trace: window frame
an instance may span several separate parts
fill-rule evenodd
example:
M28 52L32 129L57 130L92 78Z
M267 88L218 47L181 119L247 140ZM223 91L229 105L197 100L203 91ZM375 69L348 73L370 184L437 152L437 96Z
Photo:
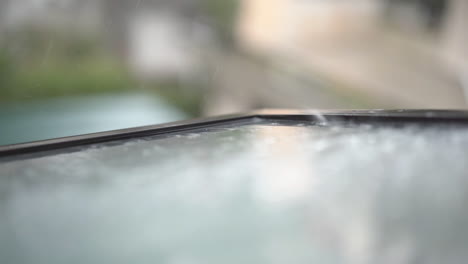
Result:
M317 124L324 118L331 122L351 122L361 124L423 124L468 125L468 111L460 110L347 110L297 110L265 109L244 113L205 118L201 118L156 125L138 127L101 132L46 140L0 146L0 161L11 160L23 155L33 155L49 151L66 149L96 144L154 136L166 137L175 134L188 133L197 130L227 126L246 125L262 122L289 122Z

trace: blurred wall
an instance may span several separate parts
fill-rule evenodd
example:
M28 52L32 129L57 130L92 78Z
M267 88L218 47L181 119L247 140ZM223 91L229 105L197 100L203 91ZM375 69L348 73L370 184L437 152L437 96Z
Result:
M238 30L240 44L255 49L284 49L284 46L293 46L304 45L304 42L328 42L347 37L358 37L363 34L368 34L376 29L381 8L381 1L377 0L333 1L310 1L304 0L300 1L282 0L242 0Z
M453 66L461 71L468 73L468 1L464 0L451 0L450 2L446 20L444 36L445 52L448 59L453 65Z
M284 60L289 59L294 65L313 75L318 75L336 84L337 93L351 93L365 98L380 108L463 108L467 106L464 90L459 79L460 64L467 60L466 51L466 34L467 0L454 0L447 2L448 12L445 0L351 0L347 1L323 0L242 0L238 26L238 41L241 47L248 51L271 59Z

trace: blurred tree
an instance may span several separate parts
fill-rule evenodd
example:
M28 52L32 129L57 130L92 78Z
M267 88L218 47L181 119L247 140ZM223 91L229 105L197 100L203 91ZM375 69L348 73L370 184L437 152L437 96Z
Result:
M446 12L447 0L386 0L387 8L391 12L392 9L399 7L404 10L413 9L416 11L414 15L417 16L419 15L422 20L423 25L432 30L438 30L442 23Z
M8 53L2 48L0 48L0 99L2 99L2 94L8 93L9 90L12 89L13 76L14 72L13 63Z
M217 31L222 40L226 43L232 43L234 37L233 34L234 29L234 25L236 18L239 5L239 0L226 0L222 1L216 0L204 0L204 5L207 12L213 20L213 26Z
M427 22L429 27L438 29L440 27L446 12L447 1L445 0L419 0L419 2L422 7L425 11L424 11L427 15Z

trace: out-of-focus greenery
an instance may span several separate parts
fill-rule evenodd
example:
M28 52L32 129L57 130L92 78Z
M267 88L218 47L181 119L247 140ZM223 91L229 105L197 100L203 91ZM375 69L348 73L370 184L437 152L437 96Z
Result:
M202 107L204 98L202 92L200 92L201 88L195 86L199 83L191 83L190 86L186 84L175 81L168 81L164 82L154 83L148 88L159 96L163 98L168 102L176 106L184 112L189 115L193 117L199 116L202 112Z
M133 82L126 70L121 66L109 55L104 52L97 41L93 41L93 38L77 35L75 36L61 32L54 32L30 28L8 34L7 40L0 45L0 101L12 101L61 96L69 96L94 93L112 92L128 90L134 86Z
M203 0L205 8L208 14L214 21L213 26L214 24L218 32L223 39L229 43L233 41L233 34L234 24L236 19L239 2L238 0Z
M114 55L107 53L98 38L87 36L74 36L61 32L46 32L39 30L28 30L15 33L8 39L12 41L0 43L0 102L32 100L54 97L65 96L88 95L104 93L136 92L143 87L129 72L122 61ZM190 89L186 89L176 81L166 81L162 83L152 82L144 85L145 90L165 99L189 115L199 115L201 104L201 98Z
M73 64L54 63L54 64L41 67L23 68L16 70L10 83L10 89L8 89L6 94L2 93L5 99L16 100L21 99L50 97L112 92L126 91L133 87L133 82L128 76L125 71L109 61L97 60L95 61L90 61Z
M13 80L12 76L14 73L13 64L10 58L7 53L3 50L0 50L0 92L2 95L0 98L2 98L3 94L9 90L12 86L12 80Z

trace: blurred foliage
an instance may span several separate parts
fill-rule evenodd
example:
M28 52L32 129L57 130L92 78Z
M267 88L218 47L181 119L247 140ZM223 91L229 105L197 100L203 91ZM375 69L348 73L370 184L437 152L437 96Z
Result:
M122 91L130 89L133 85L131 80L122 69L120 69L111 63L98 61L89 62L77 64L57 64L18 70L15 75L14 82L11 86L15 88L10 90L8 94L4 94L8 99L37 98L59 96L67 96L74 95Z
M3 50L0 49L0 92L5 90L5 92L13 86L12 82L13 78L12 78L14 71L13 63L8 54L8 53Z
M185 113L193 117L200 116L202 112L203 94L200 90L200 87L196 87L197 83L192 83L189 85L185 83L181 83L175 80L173 81L168 81L161 83L153 83L149 88L170 103L176 106Z
M101 57L106 55L110 57L110 54L106 54L106 48L100 43L104 43L102 37L87 33L77 33L73 34L62 30L56 30L49 28L43 28L31 26L23 27L15 31L7 32L5 40L1 44L3 49L10 53L13 59L18 63L38 66L50 60L60 62L67 63L95 58L97 56Z
M233 36L234 24L236 19L239 2L238 0L203 0L205 8L207 12L211 17L214 21L213 25L215 26L219 34L224 40L231 44L233 40Z
M27 29L21 31L10 33L7 41L0 43L0 101L15 101L34 100L53 97L100 94L104 93L137 92L142 87L139 83L129 72L124 63L108 52L102 45L98 38L94 36L71 35L64 32L54 32L35 29ZM194 116L200 114L201 102L200 94L193 93L193 89L188 89L176 81L167 81L163 83L149 83L145 85L145 89L164 99L188 114Z

